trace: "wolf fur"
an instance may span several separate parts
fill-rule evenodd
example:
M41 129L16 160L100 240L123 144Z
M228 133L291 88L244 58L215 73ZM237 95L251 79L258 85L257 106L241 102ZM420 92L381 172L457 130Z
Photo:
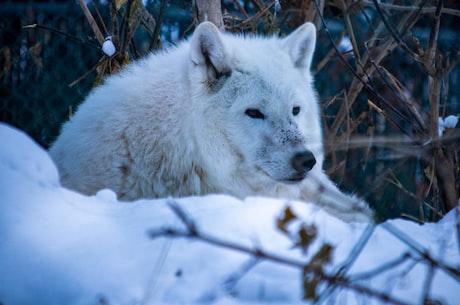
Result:
M371 221L372 215L365 202L340 192L322 170L323 156L322 133L318 104L310 69L316 41L316 28L310 23L305 24L285 38L269 37L246 37L221 33L212 23L206 22L199 25L190 39L171 50L154 54L131 65L119 73L106 79L105 84L93 90L69 122L64 124L61 134L49 150L59 170L61 182L64 186L86 194L92 194L105 187L115 191L120 200L174 196L202 195L212 193L224 193L241 198L258 195L309 201L317 204L345 221Z

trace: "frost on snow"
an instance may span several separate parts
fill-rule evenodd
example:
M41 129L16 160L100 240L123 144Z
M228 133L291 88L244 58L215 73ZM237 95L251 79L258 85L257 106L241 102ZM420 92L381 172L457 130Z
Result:
M113 191L103 190L93 197L84 196L60 187L56 168L46 153L23 133L6 125L0 125L0 304L194 304L198 303L217 304L303 304L304 284L310 283L316 298L329 304L385 304L385 296L402 304L422 304L425 298L445 304L458 304L460 256L456 226L460 218L458 209L451 211L440 223L420 225L402 220L393 220L377 226L362 224L346 224L310 204L262 198L249 198L243 201L222 195L176 199L142 200L130 203L117 201ZM332 246L330 261L321 272L323 280L314 286L314 269L307 268L302 280L302 265L307 265L324 245ZM316 237L307 248L292 246L301 228L315 225ZM295 215L280 232L276 222L287 208ZM179 236L195 234L194 238Z

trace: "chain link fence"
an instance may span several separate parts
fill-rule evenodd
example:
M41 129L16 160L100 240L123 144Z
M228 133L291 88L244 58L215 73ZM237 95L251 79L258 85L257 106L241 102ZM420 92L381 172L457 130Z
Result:
M77 86L69 87L72 82L89 70L98 59L99 53L95 50L70 39L60 33L34 28L22 28L26 25L40 24L64 33L85 39L91 36L90 30L86 25L86 21L78 6L73 3L64 2L34 3L14 2L4 3L0 14L1 34L1 90L0 119L25 131L46 148L58 133L61 124L90 89L92 80L91 76L85 79Z
M68 118L91 89L97 72L87 73L93 69L102 56L92 31L78 3L71 1L8 1L0 4L0 120L20 128L29 134L42 146L48 147L59 133L60 126ZM164 38L178 39L177 33L173 38L169 32L177 32L191 20L191 9L188 18L184 16L185 4L178 2L170 14L176 14L176 20L171 19L164 22ZM136 51L137 58L146 53L147 35L139 30L135 37L140 48ZM109 21L107 5L98 4L98 9L103 20ZM37 24L42 27L26 27Z

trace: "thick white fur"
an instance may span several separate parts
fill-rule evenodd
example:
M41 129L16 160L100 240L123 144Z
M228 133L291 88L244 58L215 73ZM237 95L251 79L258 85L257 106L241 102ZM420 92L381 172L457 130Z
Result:
M341 193L322 171L323 153L319 108L309 70L316 42L316 29L311 23L307 23L285 38L244 37L220 33L214 25L206 22L199 25L190 40L167 52L152 55L131 65L119 74L109 77L103 86L94 89L69 122L64 125L60 136L49 151L59 169L61 181L63 185L86 194L93 194L103 188L113 189L122 200L157 197L199 195L214 193L224 193L239 197L259 195L312 201L346 221L371 221L371 213L363 201ZM301 151L311 151L318 162L301 182L288 181L296 174L291 161L292 156ZM252 118L245 112L249 109L259 110L265 118ZM298 115L293 114L293 107L301 107Z

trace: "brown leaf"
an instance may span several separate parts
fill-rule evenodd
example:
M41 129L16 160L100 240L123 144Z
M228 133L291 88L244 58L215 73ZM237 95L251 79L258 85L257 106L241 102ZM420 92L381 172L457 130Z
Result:
M277 228L281 231L285 233L288 233L286 226L288 223L295 219L297 219L297 217L293 212L292 210L289 206L285 208L284 213L282 216L277 219Z
M305 254L307 251L312 242L314 241L317 236L317 229L315 225L314 224L310 225L307 225L303 224L299 230L298 233L298 239L297 243L295 243L294 247L298 247L301 248L302 252Z

